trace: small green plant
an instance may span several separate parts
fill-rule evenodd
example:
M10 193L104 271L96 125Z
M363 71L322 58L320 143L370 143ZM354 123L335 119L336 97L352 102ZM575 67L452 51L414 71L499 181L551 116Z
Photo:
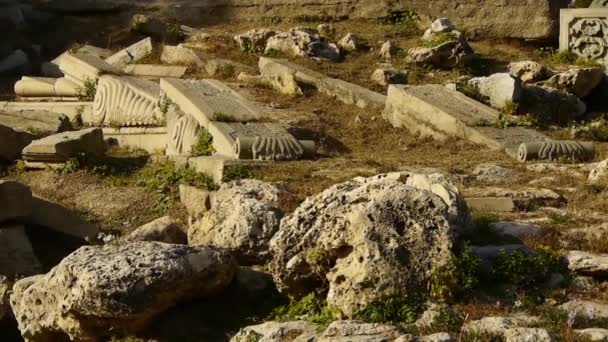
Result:
M207 156L211 155L215 152L215 148L213 146L213 138L206 128L202 128L197 142L192 148L191 154L194 156Z
M168 113L170 106L173 104L171 100L165 95L164 95L159 99L158 106L160 111L166 118L166 116Z
M439 308L437 315L431 324L430 329L431 331L427 332L428 334L433 333L444 332L459 333L464 322L464 315L454 310L447 306L444 305Z
M453 260L451 260L443 265L437 266L433 269L428 284L430 298L440 302L445 302L451 300L454 296L458 286L458 279L456 266Z
M71 158L64 162L64 163L57 171L62 174L69 174L74 173L82 169L82 165L79 158L73 157L75 158Z
M80 101L87 102L92 102L95 97L97 85L97 80L86 77L84 81L82 86L79 86L76 90L77 97Z
M236 180L246 179L250 179L254 178L254 174L250 167L243 165L239 165L230 167L224 169L223 178L223 182L228 182Z
M519 105L516 103L510 100L507 100L504 104L502 108L502 113L506 114L504 115L512 116L517 114L519 109Z
M384 295L368 305L356 315L357 318L367 322L376 323L390 323L399 326L406 326L413 323L422 309L422 304L425 297L418 293L404 293L397 292Z
M508 252L502 251L493 263L492 276L495 281L502 281L514 285L523 291L536 290L547 280L552 273L558 273L567 274L567 268L561 255L557 252L546 246L540 246L533 252L527 252L520 250L516 250Z
M465 241L462 245L455 261L458 274L458 278L459 290L462 295L472 293L473 290L476 289L479 283L480 263L480 259L471 247L469 243Z
M186 36L185 32L184 32L179 24L172 23L167 26L165 39L171 41L178 41L182 40L187 37Z
M18 173L22 173L26 171L27 169L27 167L24 161L22 160L17 160L17 161L15 165L15 171Z
M416 12L408 9L408 10L390 12L386 17L382 18L383 23L395 26L398 34L409 37L411 36L415 36L420 34L420 29L418 26L418 16Z
M328 305L322 293L317 293L313 292L298 300L291 298L289 304L278 307L271 314L270 320L271 319L282 321L287 321L291 320L302 319L325 326L341 316L340 310L334 307Z
M421 46L429 48L432 48L443 44L452 41L457 41L459 37L455 34L451 33L439 33L434 36L431 40L427 41L422 41Z
M222 64L218 69L216 74L218 77L226 79L234 76L236 72L235 66L231 64Z
M83 115L85 108L84 104L78 107L76 112L74 116L70 121L72 128L77 130L82 128L84 126L83 119Z
M600 67L601 65L599 62L582 57L571 51L567 50L557 50L551 47L545 47L538 50L537 54L540 58L544 59L546 63L556 65L566 64L567 65L575 65L583 67Z
M489 103L489 99L488 97L481 94L478 87L466 81L465 82L457 83L457 90L467 96L473 99L483 103Z
M231 115L223 112L215 112L213 117L213 121L224 122L234 122L238 121Z

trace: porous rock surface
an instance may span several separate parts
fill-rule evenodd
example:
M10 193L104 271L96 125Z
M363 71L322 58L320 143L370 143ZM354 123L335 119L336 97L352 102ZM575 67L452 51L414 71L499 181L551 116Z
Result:
M199 221L191 226L188 231L188 240L190 245L215 245L232 251L241 264L253 264L266 261L269 257L269 241L278 229L283 213L278 207L280 190L271 184L256 180L241 180L223 184L213 197L211 208Z
M451 212L459 210L457 206L446 204L446 200L436 193L432 182L427 190L406 184L408 177L403 174L401 178L377 177L356 180L336 185L315 196L306 199L293 213L282 220L280 229L270 242L273 255L272 268L273 276L281 292L302 296L324 282L329 284L328 304L339 308L345 316L352 317L360 310L383 295L400 290L405 291L409 288L425 287L432 270L449 262L453 256L450 251L455 233L459 228L458 223L464 221L465 213ZM446 190L442 186L438 193Z
M51 341L67 335L71 340L86 341L96 341L112 335L131 334L142 329L159 314L181 301L193 298L212 296L225 288L232 280L237 267L232 257L221 250L204 247L193 247L152 242L136 242L120 246L92 246L82 247L67 257L47 274L22 279L15 284L11 298L11 305L23 338L28 341Z

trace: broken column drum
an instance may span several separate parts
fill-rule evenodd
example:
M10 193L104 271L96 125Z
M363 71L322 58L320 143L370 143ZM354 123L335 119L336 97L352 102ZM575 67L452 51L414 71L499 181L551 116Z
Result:
M158 106L158 99L159 93L158 89L148 89L148 87L154 88L155 83L131 77L117 77L107 75L100 77L93 105L92 124L97 126L102 124L122 127L129 126L155 126L161 124L163 120L163 116Z
M552 142L530 143L523 143L519 146L518 153L518 161L541 160L558 160L562 158L566 158L572 160L578 160L582 161L592 159L594 155L594 144L590 142L562 141L550 141Z

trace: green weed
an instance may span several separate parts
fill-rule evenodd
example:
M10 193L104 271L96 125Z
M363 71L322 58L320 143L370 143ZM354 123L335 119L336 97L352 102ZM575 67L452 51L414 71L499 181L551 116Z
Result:
M285 321L302 319L325 326L341 316L341 314L339 309L329 306L324 298L323 294L313 292L305 296L298 300L291 298L289 304L278 307L271 314L270 319Z
M96 92L97 85L97 81L96 79L92 79L87 77L84 81L83 86L79 86L76 90L77 97L79 101L88 102L92 102L94 99Z
M376 323L390 323L394 325L403 327L413 323L417 318L422 309L422 305L424 298L421 294L413 293L406 293L394 292L396 293L384 295L368 305L356 315L357 318L367 322Z
M192 148L191 152L193 156L207 156L211 155L215 152L215 148L213 146L213 138L211 134L205 128L201 128L201 132L199 133L199 137L197 143Z

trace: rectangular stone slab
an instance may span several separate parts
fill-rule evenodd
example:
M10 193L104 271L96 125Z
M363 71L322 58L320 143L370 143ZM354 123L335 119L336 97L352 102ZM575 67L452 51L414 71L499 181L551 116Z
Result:
M203 127L207 128L210 122L219 117L230 118L231 120L245 122L258 120L262 119L263 115L261 111L251 102L223 83L216 80L183 80L172 78L163 78L160 82L160 87L162 92L171 102L179 107L184 113L192 115L199 123Z
M259 67L261 75L271 80L273 87L284 93L291 94L297 93L298 83L303 83L315 87L320 92L337 99L347 104L354 104L361 108L383 108L385 102L386 96L355 84L350 83L342 80L329 77L323 74L288 61L280 59L274 59L260 56Z
M87 80L95 81L100 76L103 74L121 74L120 70L109 64L103 60L93 55L68 53L61 59L59 67L64 74L66 78L82 85Z
M74 120L79 114L86 123L91 115L92 109L92 102L8 102L4 102L0 102L0 111L11 112L16 112L26 110L44 110L56 113L64 114L70 118L70 120Z
M42 110L24 111L6 112L0 111L0 124L16 129L33 133L53 134L62 131L68 130L70 127L69 119L66 115Z
M128 63L134 62L148 55L153 51L152 42L150 37L143 39L105 59L107 63L117 68L122 70Z
M96 155L102 155L105 151L105 144L103 138L103 134L101 128L91 128L83 130L59 133L34 141L29 145L23 149L23 156L25 160L33 161L52 162L62 162L81 153Z
M103 129L104 140L116 140L117 146L141 149L153 154L159 151L164 151L167 145L167 127L131 127L113 128L107 127Z
M417 133L423 136L430 136L439 140L444 140L450 137L455 137L468 140L476 144L484 145L495 150L504 150L512 157L517 158L517 149L522 142L536 142L549 140L546 136L534 130L521 127L511 127L503 129L491 127L499 118L499 112L460 93L449 89L441 85L405 86L390 85L385 108L383 116L395 127L405 127L413 133Z
M579 56L600 62L608 67L608 8L583 8L581 9L562 9L560 12L560 41L559 39L560 50L573 52Z
M128 64L124 69L124 73L131 75L149 78L162 78L166 77L173 78L179 78L183 77L188 67L182 66L156 65L157 64Z
M248 123L234 122L219 122L215 121L209 123L208 131L213 136L213 145L217 154L238 159L255 159L274 160L277 154L281 153L286 156L278 159L299 159L304 154L303 145L294 138L286 129L275 123L268 123L252 122ZM260 153L253 153L252 150L254 144L251 144L256 140L268 139L267 148L262 148ZM282 148L274 149L270 147L275 144L281 144ZM288 155L293 156L293 158L286 157Z

